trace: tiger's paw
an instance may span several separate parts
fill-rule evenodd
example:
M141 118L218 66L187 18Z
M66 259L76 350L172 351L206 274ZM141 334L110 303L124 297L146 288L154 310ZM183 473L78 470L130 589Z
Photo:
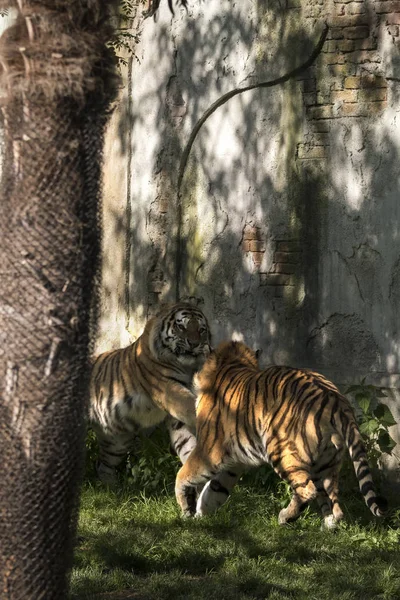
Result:
M286 509L282 509L279 513L278 517L278 521L279 525L286 525L288 522L289 521Z
M335 518L333 514L331 514L324 517L321 527L322 532L323 531L327 530L331 530L331 531L337 528L338 522Z
M200 517L213 514L226 502L229 496L229 491L216 480L210 480L205 484L198 497L196 505L196 517Z

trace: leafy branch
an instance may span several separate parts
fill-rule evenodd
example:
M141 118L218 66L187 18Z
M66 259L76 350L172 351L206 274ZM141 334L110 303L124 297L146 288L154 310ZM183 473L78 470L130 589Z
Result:
M387 397L385 393L382 389L372 385L365 384L365 377L359 384L353 385L346 390L345 394L351 394L359 411L359 425L364 441L369 458L376 467L381 459L383 454L387 454L391 455L396 443L389 433L389 427L397 424L388 406L380 401Z

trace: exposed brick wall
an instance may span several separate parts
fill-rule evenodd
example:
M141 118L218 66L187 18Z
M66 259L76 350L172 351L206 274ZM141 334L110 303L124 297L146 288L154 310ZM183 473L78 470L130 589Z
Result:
M307 3L303 14L309 19L326 19L330 30L319 61L301 77L303 98L306 109L307 125L303 141L297 145L297 159L325 159L329 152L329 134L333 120L352 117L367 118L381 114L387 106L387 82L383 75L382 58L379 52L379 40L383 32L391 35L394 43L399 44L400 0L365 1L351 0L332 0L330 14L326 14L326 4L316 1Z
M266 249L264 240L263 239L263 232L261 226L250 224L246 224L243 230L242 244L242 248L243 252L247 253L251 253L252 260L256 269L259 269L262 263L264 255Z
M329 159L331 136L337 121L350 118L373 119L387 108L388 88L380 53L379 42L383 33L392 35L394 43L399 43L400 15L400 0L332 0L328 3L321 0L290 0L288 8L298 13L300 19L309 19L319 27L322 21L326 21L330 29L320 57L310 69L299 77L305 110L304 128L301 141L297 145L296 159L303 161L311 160L325 161ZM259 285L268 287L275 298L286 298L285 289L294 290L301 280L302 268L301 240L292 239L288 230L288 240L276 240L271 269L265 271L265 246L266 226L261 223L246 225L243 231L242 248L244 252L251 253L254 269L260 276Z
M276 240L272 266L269 271L260 273L260 286L268 286L275 297L284 297L286 288L292 289L296 284L296 276L299 271L302 260L301 244L296 238L289 240Z

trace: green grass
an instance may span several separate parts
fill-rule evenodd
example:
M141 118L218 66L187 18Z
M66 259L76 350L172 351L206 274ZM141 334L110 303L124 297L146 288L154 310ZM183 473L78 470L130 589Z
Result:
M378 521L371 516L355 486L341 497L346 520L335 532L320 531L321 521L314 508L309 508L294 524L283 527L278 525L277 516L281 507L287 503L287 493L284 485L266 481L269 488L266 492L250 478L237 487L228 503L215 516L185 521L181 518L172 492L173 482L169 482L168 488L142 494L127 487L116 492L105 489L100 483L87 483L83 486L77 546L71 584L71 598L81 600L96 598L101 593L131 589L136 593L131 598L162 600L251 600L268 598L272 600L292 599L305 600L398 600L400 596L400 511L392 511L390 518ZM120 598L111 594L103 598Z

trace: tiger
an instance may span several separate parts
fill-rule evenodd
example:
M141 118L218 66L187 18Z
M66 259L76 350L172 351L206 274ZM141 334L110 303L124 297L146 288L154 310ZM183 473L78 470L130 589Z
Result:
M112 485L116 483L116 469L128 452L134 448L136 438L140 430L148 432L164 421L169 432L172 452L184 463L196 444L195 431L195 396L192 389L192 379L194 374L203 364L211 350L211 335L208 322L203 312L190 302L182 301L172 305L163 306L156 316L148 320L140 337L127 347L102 353L93 362L90 378L89 395L89 424L95 432L99 445L98 476L104 483ZM201 500L205 513L213 513L227 498L239 475L233 474L210 483Z
M201 370L194 376L194 388L196 392L197 442L190 455L177 474L175 489L176 498L184 516L201 516L202 512L194 493L195 486L203 485L219 474L238 466L246 468L268 463L282 479L290 485L292 496L288 506L280 511L278 518L281 525L294 521L311 500L316 499L322 514L322 527L332 530L344 516L339 503L339 473L346 446L349 452L364 500L373 514L379 517L383 516L387 507L386 500L377 496L360 431L351 405L334 384L320 374L310 370L281 366L272 366L260 370L255 352L242 342L222 342L210 355Z

